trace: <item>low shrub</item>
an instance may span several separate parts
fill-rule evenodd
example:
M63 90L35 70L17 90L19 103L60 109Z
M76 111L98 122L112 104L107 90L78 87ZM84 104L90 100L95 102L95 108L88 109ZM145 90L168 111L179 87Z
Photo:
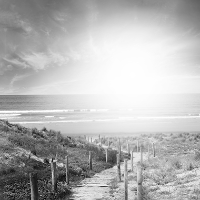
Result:
M36 156L37 154L36 149L32 149L31 152L32 154Z
M200 151L195 151L195 154L194 159L196 160L200 160Z
M175 174L176 173L173 173L163 168L157 170L155 170L154 173L152 173L151 177L156 184L159 185L163 185L168 183L171 182L175 181L177 178Z
M116 154L117 156L117 151L115 150L109 150L108 153L108 161L111 163L115 164L117 162L117 158Z
M15 168L7 166L1 166L0 172L0 176L5 175L12 174L10 173L15 173L16 172Z

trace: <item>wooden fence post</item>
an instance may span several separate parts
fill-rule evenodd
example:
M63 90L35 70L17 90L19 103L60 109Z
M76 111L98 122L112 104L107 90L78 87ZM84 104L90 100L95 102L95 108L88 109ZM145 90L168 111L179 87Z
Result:
M109 148L105 149L106 153L106 163L108 163L108 149Z
M127 142L127 152L129 156L130 154L130 146Z
M143 147L141 143L140 150L141 157L140 160L142 166L143 163Z
M121 181L121 175L120 162L120 154L117 154L117 170L118 180Z
M120 139L119 137L118 144L118 150L120 158L121 158L121 144Z
M141 165L137 165L137 200L143 200L143 193L142 184L143 180L142 171L142 166Z
M30 180L31 194L31 200L38 200L39 199L38 196L39 196L38 193L38 186L37 177L37 173L31 173L29 174Z
M59 148L57 143L56 147L56 151L55 158L56 162L58 159L58 148Z
M124 159L124 181L125 195L125 200L128 200L128 178L127 163L127 159Z
M137 139L137 152L139 152L139 141Z
M93 152L89 151L89 169L92 170L92 153Z
M131 152L131 170L133 173L133 149Z
M69 165L68 154L65 158L66 168L66 182L68 186L69 184Z
M156 144L152 143L153 152L153 156L154 158L156 154L155 151L155 145Z
M56 163L52 158L51 165L52 179L52 191L55 192L57 191L57 182L56 167Z

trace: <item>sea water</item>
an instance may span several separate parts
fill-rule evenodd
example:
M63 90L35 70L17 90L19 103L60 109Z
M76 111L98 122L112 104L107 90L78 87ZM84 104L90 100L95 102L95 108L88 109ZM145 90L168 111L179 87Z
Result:
M65 133L91 133L102 133L106 134L111 133L120 133L151 132L196 131L200 131L200 94L165 94L155 95L150 95L0 95L0 119L5 119L12 123L18 123L28 127L35 127L40 128L45 127L53 129L58 129Z

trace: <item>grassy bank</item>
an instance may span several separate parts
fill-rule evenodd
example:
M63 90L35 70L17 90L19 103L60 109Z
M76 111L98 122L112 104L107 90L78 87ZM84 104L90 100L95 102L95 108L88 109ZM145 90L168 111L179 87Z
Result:
M159 199L168 200L184 200L188 199L192 200L196 200L200 198L200 191L199 187L200 183L200 133L180 133L178 134L157 134L152 137L157 145L157 154L155 158L151 157L149 161L144 163L145 168L144 175L144 184L145 198L149 200L155 200Z
M144 161L143 165L143 184L144 200L157 200L161 199L166 200L196 200L200 199L200 133L170 133L144 134L136 137L126 137L120 138L122 149L126 150L128 142L130 149L134 151L133 155L137 149L137 142L143 146L143 151L147 154L149 144L150 155L150 159ZM115 199L119 200L124 198L124 185L119 182L115 180L111 184L111 191ZM129 178L128 176L129 184L129 191L132 198L137 192L137 171L135 165L134 171L129 173ZM105 144L110 143L111 146L115 146L118 142L118 138L112 137L103 139ZM154 143L156 153L154 158L152 148L152 143Z
M38 180L39 194L41 199L62 199L70 193L70 187L65 184L65 173L64 160L66 155L69 155L70 180L70 186L75 184L86 177L91 177L96 173L113 166L116 161L116 151L110 150L109 155L110 158L108 163L105 163L105 151L104 149L93 144L90 144L81 137L77 138L67 137L63 137L60 132L43 128L41 131L35 128L31 129L20 126L21 125L11 124L6 121L0 120L0 197L7 199L30 199L30 194L29 173L33 172L37 172L38 176ZM51 193L51 170L49 160L52 158L56 158L58 162L58 189L57 193ZM93 170L89 170L88 157L90 151L92 151L93 157Z
M144 146L144 151L147 152L148 143L150 146L150 159L145 161L142 166L143 166L143 185L144 199L147 200L196 200L200 199L200 133L173 133L165 134L159 133L161 134L150 134L142 135L136 138L121 138L121 143L125 149L127 141L129 143L132 149L136 149L137 141ZM133 194L132 195L136 194L137 190L137 178L136 167L134 171L129 174L129 188ZM123 197L124 187L120 188L120 184L115 182L113 192L118 191L116 198L118 200L120 199L120 195ZM152 142L155 143L156 155L157 156L153 157L152 152ZM111 141L115 141L115 138L110 138Z

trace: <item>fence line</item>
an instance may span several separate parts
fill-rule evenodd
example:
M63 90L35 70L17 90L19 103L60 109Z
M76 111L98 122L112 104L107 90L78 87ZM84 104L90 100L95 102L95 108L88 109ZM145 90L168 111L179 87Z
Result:
M143 191L142 184L143 180L142 171L142 166L141 165L137 165L137 200L143 200Z
M31 173L29 174L30 180L31 194L31 200L38 200L38 195L39 197L38 192L38 186L37 177L37 173Z
M52 180L52 191L55 192L57 191L57 181L56 166L56 160L55 162L52 158L51 162L51 166Z
M156 155L155 149L155 145L156 144L152 143L153 153L153 157L157 156Z
M117 154L117 176L119 181L121 181L121 173L120 160L120 154Z
M143 147L142 143L139 147L139 141L137 139L137 151L139 154L139 148L140 146L140 164L137 165L137 200L143 200L143 190L142 186L143 178L143 167L142 169L143 163ZM31 200L38 200L39 197L38 192L37 178L37 174L33 173L30 173L29 176L30 176L31 196ZM52 192L57 192L57 172L56 165L57 167L56 161L52 157L51 162ZM117 146L118 148L117 161L117 175L118 181L122 182L121 181L121 168L120 164L121 154L121 145L120 138L118 138L118 142ZM128 174L127 159L124 159L124 184L125 192L124 190L125 196L125 200L128 200ZM68 186L69 182L69 159L68 155L66 156L65 157L66 177L66 183ZM131 155L131 170L133 173L133 158L134 160L133 153L133 149L130 154L130 147L128 143L127 144L127 151L128 155ZM92 170L92 153L93 152L89 151L89 169ZM109 147L110 139L108 143L108 148L105 149L106 157L106 163L108 162L109 158ZM153 142L152 145L153 156L154 158L156 154L155 145ZM149 161L150 153L150 146L148 143L148 151L147 149L148 154L147 157ZM89 141L89 137L84 136L84 139ZM101 143L102 143L102 139L99 134L100 142ZM91 143L92 141L92 136L91 138Z
M139 152L139 141L137 139L137 152Z
M69 185L69 165L68 154L65 158L66 166L66 184Z
M131 152L131 170L133 173L133 149Z
M105 149L106 153L106 163L108 163L108 149L109 148Z
M92 153L93 152L89 151L89 169L92 170Z
M128 176L127 163L127 159L124 159L124 181L125 195L125 200L128 200Z
M141 144L140 149L140 162L142 166L143 163L143 146Z

